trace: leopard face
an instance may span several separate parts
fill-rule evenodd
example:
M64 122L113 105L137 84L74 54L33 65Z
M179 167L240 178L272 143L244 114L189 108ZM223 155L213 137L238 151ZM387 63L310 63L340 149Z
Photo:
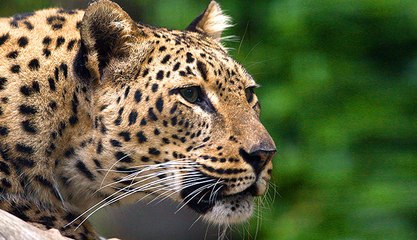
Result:
M222 26L227 26L227 17L223 16L217 3L212 2L204 13L185 31L175 31L163 29L149 29L131 25L132 33L126 33L126 39L133 38L129 44L125 46L127 53L118 59L98 63L106 66L98 74L102 83L96 90L94 99L97 99L96 114L108 131L103 137L102 142L109 142L108 148L118 150L111 162L122 171L108 172L106 179L116 179L105 183L119 185L117 195L127 192L126 197L137 197L132 193L140 192L151 195L157 199L170 198L190 207L210 221L223 224L245 221L251 216L253 207L253 196L262 195L266 190L272 167L271 160L275 152L275 144L259 120L260 109L258 100L253 90L257 85L244 68L229 56L219 41L220 32L213 32L214 26L208 26L207 22L217 22ZM107 192L105 187L102 192L112 195L114 191ZM83 25L83 31L88 30L88 25Z

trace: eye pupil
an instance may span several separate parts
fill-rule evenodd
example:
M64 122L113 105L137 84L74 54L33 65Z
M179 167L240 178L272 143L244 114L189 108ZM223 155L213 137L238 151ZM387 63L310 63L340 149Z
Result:
M195 103L199 98L200 92L198 87L189 87L178 90L183 98L191 103Z
M186 93L185 94L187 98L192 98L194 91L191 89L186 89Z

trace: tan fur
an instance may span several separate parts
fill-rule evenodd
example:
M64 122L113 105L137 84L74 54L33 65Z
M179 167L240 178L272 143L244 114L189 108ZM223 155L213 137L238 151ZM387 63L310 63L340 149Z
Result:
M74 230L91 211L109 202L125 202L136 201L146 196L165 197L184 202L213 222L227 224L246 220L252 213L252 195L261 195L265 191L272 167L271 159L275 149L274 143L259 120L259 106L255 95L248 101L244 90L256 85L244 68L228 56L218 40L223 25L215 27L221 9L216 2L211 2L207 10L216 12L194 21L201 30L180 31L149 27L135 23L118 5L106 0L92 3L86 11L63 11L59 9L40 10L31 15L0 19L0 208L10 212L26 221L49 228L57 228L66 236L79 239L90 239L98 237L86 221L78 230ZM203 101L193 104L180 95L179 89L195 86L201 87ZM199 187L203 180L211 184L193 192L186 187L187 181ZM212 197L205 204L192 201L192 193L199 198ZM126 196L122 194L133 189L139 192ZM193 179L183 177L191 171Z

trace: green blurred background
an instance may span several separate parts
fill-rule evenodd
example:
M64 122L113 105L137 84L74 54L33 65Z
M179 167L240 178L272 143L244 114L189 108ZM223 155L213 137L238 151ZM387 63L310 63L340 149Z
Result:
M225 43L231 49L229 53L245 66L262 87L257 92L261 100L263 121L278 145L278 153L274 160L273 182L276 190L271 189L267 199L251 223L236 227L234 233L227 234L229 239L275 239L284 240L325 239L417 239L417 0L411 0L239 0L218 0L226 12L233 17L235 25L226 35L236 35L240 40ZM176 204L166 204L161 207L143 205L100 212L93 220L104 235L132 239L204 239L206 225L200 223L188 230L197 216L187 212L178 216L174 215ZM209 1L183 0L174 1L152 0L117 1L135 20L175 29L184 29L206 6ZM58 6L69 8L85 8L88 1L20 0L0 0L0 17L45 7ZM217 239L217 228L209 227L207 239Z

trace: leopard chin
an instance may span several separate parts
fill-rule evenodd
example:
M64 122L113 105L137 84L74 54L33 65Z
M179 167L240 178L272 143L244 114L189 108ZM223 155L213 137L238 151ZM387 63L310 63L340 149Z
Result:
M247 193L243 194L239 194L222 198L223 199L216 200L214 206L202 216L207 221L215 224L224 225L235 224L245 222L252 216L254 207L254 197Z

